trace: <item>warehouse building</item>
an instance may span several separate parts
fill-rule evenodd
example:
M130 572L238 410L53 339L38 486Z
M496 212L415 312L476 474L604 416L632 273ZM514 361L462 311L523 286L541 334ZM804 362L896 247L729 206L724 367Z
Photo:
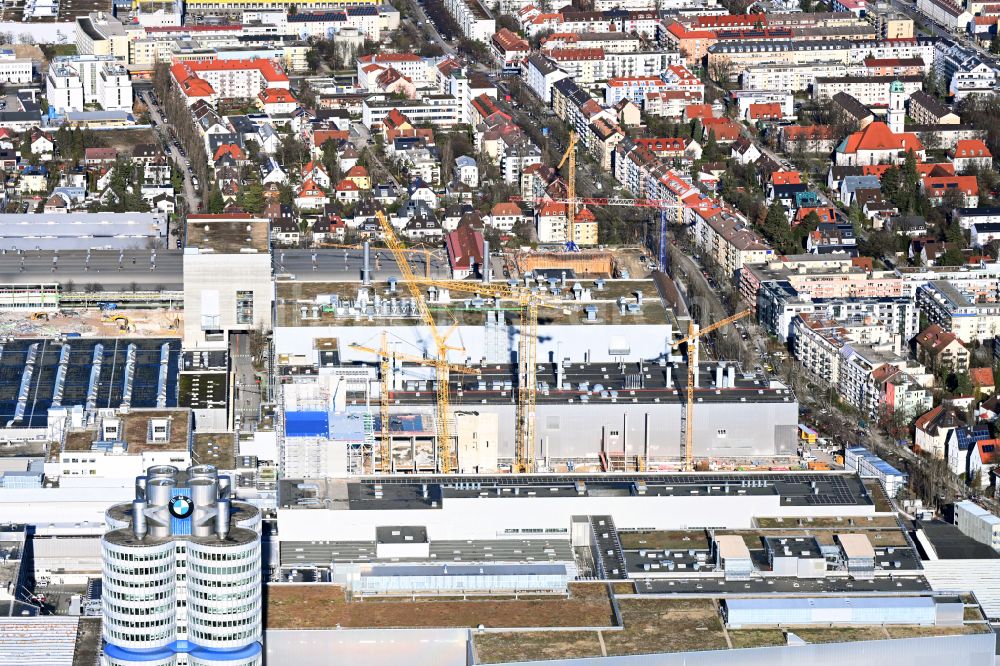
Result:
M967 536L996 550L1000 551L1000 518L967 499L955 504L954 509L955 524L961 532Z
M683 355L672 347L681 324L666 305L653 280L575 280L564 274L533 286L545 287L554 307L543 307L539 314L537 353L538 365L537 434L532 457L553 469L563 469L573 461L623 460L626 468L637 468L640 456L653 470L658 465L677 465L680 455L680 423L688 375ZM303 376L328 373L347 377L347 405L365 406L379 400L388 384L393 469L433 472L437 448L434 444L434 368L392 361L385 382L376 373L381 334L385 331L390 353L428 358L436 355L436 346L413 301L391 277L385 282L364 284L369 271L360 263L361 282L314 282L279 279L276 286L274 342L277 365L288 381L307 381ZM519 308L469 294L458 295L433 286L427 289L428 301L441 329L451 332L447 343L464 351L452 363L465 363L467 372L451 374L453 415L457 428L457 466L463 472L496 471L514 455ZM696 368L695 439L698 457L781 457L794 455L798 400L784 384L760 374L747 374L731 362ZM279 270L292 270L278 253ZM356 468L340 460L331 469ZM375 417L375 432L381 431L380 417ZM316 272L332 272L328 265Z
M688 370L683 363L645 361L632 363L546 363L538 365L534 458L542 468L557 469L586 462L623 463L631 469L640 456L648 469L677 467L680 459L680 427ZM696 457L785 458L795 455L798 401L786 385L762 375L739 372L735 364L705 364L697 369L693 426ZM291 437L322 437L312 440L287 441L288 451L317 460L321 455L330 461L294 476L330 476L357 469L356 448L370 446L372 433L381 433L381 418L376 407L371 424L339 415L377 404L383 388L373 363L323 367L318 375L287 373L284 388L288 403L279 407L285 412L316 411L314 425L322 432L299 428ZM451 409L456 433L457 468L469 473L495 471L514 456L517 366L509 364L468 365L468 374L451 373ZM434 368L399 364L391 367L390 413L391 465L398 471L433 471L436 461ZM299 408L296 401L310 383L316 393L311 408ZM341 408L333 402L334 393L317 387L339 379ZM354 424L338 437L328 437L331 423ZM293 416L285 422L285 436L293 423L297 429L306 416ZM323 447L309 454L301 447Z
M744 529L753 526L755 516L854 516L863 517L875 515L874 502L856 475L840 473L760 473L692 474L597 476L593 475L461 476L379 479L318 479L305 483L284 479L279 486L278 522L282 541L375 541L375 525L408 525L424 527L432 545L435 540L517 538L523 535L569 538L574 516L613 516L618 529Z
M97 213L75 212L69 216L62 214L0 214L0 248L8 252L35 250L129 250L164 247L167 231L167 217L160 213Z

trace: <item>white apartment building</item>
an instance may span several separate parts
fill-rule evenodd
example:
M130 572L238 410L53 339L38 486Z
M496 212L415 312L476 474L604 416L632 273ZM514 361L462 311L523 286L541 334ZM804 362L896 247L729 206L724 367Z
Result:
M674 52L652 51L624 52L613 52L605 50L604 61L604 69L606 77L633 77L658 76L670 67L683 64L680 53Z
M741 77L742 87L747 90L771 90L804 91L811 89L818 77L842 77L847 75L849 70L845 64L837 62L820 62L814 63L771 65L764 64L752 66L745 69Z
M172 466L155 466L136 479L135 501L111 506L105 516L107 531L101 539L102 567L102 608L103 666L133 666L137 663L176 664L210 663L231 666L258 666L262 665L261 513L254 505L231 501L232 480L207 464L180 470Z
M15 84L29 84L33 81L34 64L31 59L23 58L17 58L13 50L0 50L0 83Z
M128 63L130 49L129 45L130 37L121 21L109 13L101 12L92 12L86 16L76 18L76 38L77 54L84 55L113 56L124 63Z
M763 104L776 103L781 105L782 113L785 117L795 116L793 88L780 86L773 88L747 89L733 91L730 96L735 100L738 110L738 115L741 119L746 117L752 104Z
M961 286L942 280L935 280L918 287L916 294L917 304L930 322L940 324L943 328L956 334L964 343L979 342L990 342L1000 334L1000 303L996 300L975 300L977 297L960 288Z
M70 111L84 111L86 105L98 105L106 111L132 111L132 85L126 68L117 62L113 56L60 56L51 61L46 81L46 95L49 105L59 113Z
M774 250L747 224L745 219L733 212L716 208L711 202L707 202L705 207L686 208L687 217L693 220L692 230L695 241L722 269L729 276L734 275L746 265L766 263L774 254Z
M526 80L529 87L546 105L551 104L553 86L559 81L568 77L567 73L559 68L543 55L536 53L528 57L526 67Z
M954 32L964 32L972 18L972 14L961 6L962 5L951 0L917 0L916 4L918 11L932 20Z
M369 128L380 126L383 121L393 110L397 110L408 118L415 125L433 125L446 127L462 123L464 106L461 100L448 95L428 95L419 100L395 100L377 96L366 98L362 104L362 122Z
M358 86L366 89L370 88L377 77L388 68L392 68L411 81L418 87L426 86L432 84L432 70L436 71L435 67L427 60L415 54L391 53L367 55L357 59L356 66L358 81Z
M455 19L463 33L466 37L474 41L479 41L488 44L491 38L496 31L496 22L478 0L445 0L444 5L447 10Z
M823 382L827 386L839 385L841 356L840 351L847 342L846 337L841 334L838 329L827 326L822 320L814 320L808 315L794 317L792 328L792 356L808 371Z
M267 59L211 59L202 61L185 61L175 63L171 68L171 75L190 103L199 98L255 100L261 91L270 88L289 90L290 82L284 71L272 61Z
M881 405L882 395L874 374L875 370L883 365L905 365L906 361L894 354L876 350L864 345L847 344L842 351L843 360L840 365L840 378L838 388L839 395L862 413L870 417L877 414Z
M903 87L904 99L908 99L910 95L921 90L923 86L923 77L918 75L896 76L856 76L822 77L816 79L813 88L813 98L820 101L829 101L839 92L843 92L853 97L866 106L875 106L888 107L890 102L890 88L894 82L899 82Z
M955 523L959 530L967 536L996 550L1000 551L1000 518L967 499L954 504Z

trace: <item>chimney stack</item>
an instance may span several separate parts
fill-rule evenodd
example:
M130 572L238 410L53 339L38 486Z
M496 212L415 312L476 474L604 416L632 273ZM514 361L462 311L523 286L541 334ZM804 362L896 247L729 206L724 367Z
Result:
M366 240L363 246L363 264L362 273L363 283L366 287L371 284L370 271L370 241Z
M482 281L485 284L489 284L491 280L490 273L490 244L488 240L484 240L483 247L483 255L481 267Z

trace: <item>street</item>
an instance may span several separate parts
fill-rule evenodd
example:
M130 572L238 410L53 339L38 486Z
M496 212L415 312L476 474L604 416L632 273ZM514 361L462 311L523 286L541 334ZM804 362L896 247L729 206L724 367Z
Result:
M427 34L432 42L442 48L445 54L453 57L457 57L457 52L448 42L443 39L437 29L436 25L430 19L426 13L423 6L415 0L408 0L408 3L414 13L423 24L417 28L424 28L424 34Z
M230 352L231 384L233 388L231 401L233 420L233 427L236 432L255 430L259 419L261 399L261 388L257 381L257 375L254 369L254 360L251 353L250 334L236 334L231 337Z
M378 155L376 150L372 149L371 142L371 131L360 122L354 122L350 124L349 139L353 146L360 152L367 153L377 171L385 175L396 189L397 193L402 194L401 185L389 169L385 167Z
M182 173L184 185L184 197L190 212L198 212L200 205L200 200L192 180L192 175L187 169L188 159L184 157L169 138L177 135L170 133L176 131L165 121L158 104L154 103L150 91L137 91L136 95L148 108L154 127L162 127L167 134L164 141L164 147L176 166Z

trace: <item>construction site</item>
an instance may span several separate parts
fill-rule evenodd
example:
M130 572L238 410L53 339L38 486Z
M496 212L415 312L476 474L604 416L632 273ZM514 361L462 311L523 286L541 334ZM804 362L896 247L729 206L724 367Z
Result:
M584 278L571 269L525 272L504 282L494 280L487 260L480 281L422 277L415 273L388 220L382 217L385 237L401 275L382 281L372 279L372 259L366 247L357 281L318 280L310 273L283 276L276 281L273 339L276 367L284 392L281 440L285 469L312 478L343 474L443 472L480 473L537 471L687 469L721 458L750 466L796 456L798 402L783 383L712 355L711 333L747 315L746 311L701 329L676 307L677 296L665 277L624 279L606 276L618 271L611 253L591 253L578 269L605 277ZM292 405L292 396L319 383L327 393L323 403L306 409ZM374 415L367 428L334 428L354 413ZM312 414L305 429L289 428L304 412ZM330 461L322 465L302 466L292 458ZM543 262L546 254L521 255ZM323 453L308 455L309 446Z

